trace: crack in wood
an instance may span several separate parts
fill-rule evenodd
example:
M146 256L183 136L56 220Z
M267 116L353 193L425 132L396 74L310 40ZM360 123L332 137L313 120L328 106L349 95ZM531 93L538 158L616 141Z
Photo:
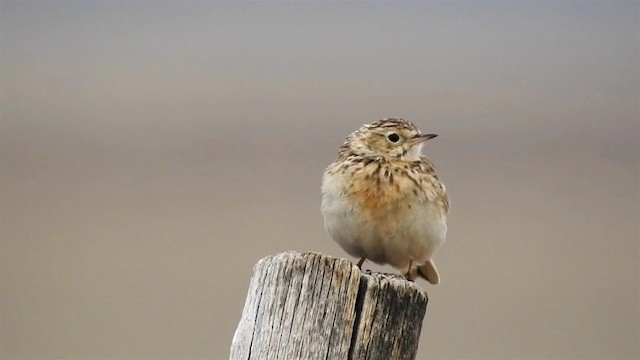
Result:
M428 300L424 289L398 275L367 272L363 273L348 260L335 258L316 253L303 253L288 252L261 259L254 268L244 309L233 339L230 355L230 360L267 359L350 359L354 360L397 359L414 359L416 351Z

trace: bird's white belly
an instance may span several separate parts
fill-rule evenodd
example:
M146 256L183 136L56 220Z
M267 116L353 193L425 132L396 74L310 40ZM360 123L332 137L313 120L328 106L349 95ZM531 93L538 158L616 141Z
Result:
M343 197L339 192L325 191L323 196L322 207L326 228L334 240L349 254L358 258L364 257L379 264L390 264L399 269L405 269L411 261L415 265L420 265L429 260L437 249L445 242L447 229L446 214L434 204L429 202L423 203L415 202L411 204L396 205L378 209L375 217L363 210L349 198Z

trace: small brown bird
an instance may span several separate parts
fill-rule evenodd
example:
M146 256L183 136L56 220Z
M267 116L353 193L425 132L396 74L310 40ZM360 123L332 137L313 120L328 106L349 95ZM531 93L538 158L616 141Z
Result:
M359 258L358 268L368 259L379 264L389 264L406 272L405 276L411 281L419 274L432 284L440 283L440 277L432 258L435 252L445 242L447 230L446 220L449 209L449 202L444 185L439 179L431 162L420 153L424 142L437 136L433 134L422 134L414 124L406 120L389 118L365 125L347 137L345 143L340 147L337 160L328 167L323 176L321 209L326 227L332 238L350 255Z

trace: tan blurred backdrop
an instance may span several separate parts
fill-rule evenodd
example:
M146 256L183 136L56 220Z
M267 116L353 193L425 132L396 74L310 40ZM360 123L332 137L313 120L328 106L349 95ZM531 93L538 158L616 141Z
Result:
M639 2L234 3L224 2L1 2L1 359L225 359L242 309L253 264L262 257L287 250L318 251L341 257L347 256L325 233L319 211L320 176L346 135L364 123L391 116L413 119L423 130L441 135L424 149L436 165L453 199L449 240L436 256L444 283L428 289L430 300L421 338L419 358L581 358L639 358Z

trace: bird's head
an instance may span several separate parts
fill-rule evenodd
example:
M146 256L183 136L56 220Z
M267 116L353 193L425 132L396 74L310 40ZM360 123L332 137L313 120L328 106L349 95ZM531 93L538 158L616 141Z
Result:
M371 124L366 124L349 136L345 145L347 145L351 151L357 154L367 156L380 156L389 159L396 159L408 161L414 161L419 160L422 146L424 142L437 136L436 134L422 134L414 124L407 120L399 119L389 118L377 121Z

